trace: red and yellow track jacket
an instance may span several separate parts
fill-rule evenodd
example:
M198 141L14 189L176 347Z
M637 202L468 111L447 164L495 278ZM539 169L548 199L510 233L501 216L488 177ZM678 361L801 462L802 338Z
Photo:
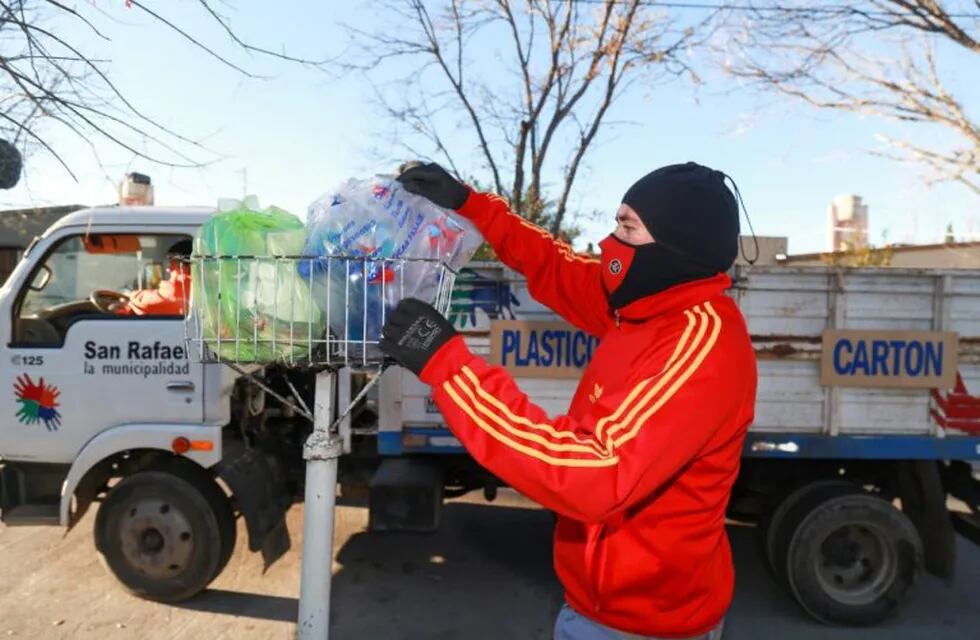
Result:
M599 261L579 255L509 210L505 201L490 194L472 193L459 212L475 223L503 262L526 276L530 293L572 324L601 339L584 373L567 414L551 418L523 394L507 371L471 354L460 335L443 345L421 373L450 428L479 463L519 491L559 515L554 536L554 563L568 603L581 614L615 629L645 635L685 637L708 632L723 618L732 598L734 574L724 523L726 505L737 473L745 433L753 418L756 383L755 356L741 312L724 292L731 284L726 274L688 283L633 302L612 314L602 287Z

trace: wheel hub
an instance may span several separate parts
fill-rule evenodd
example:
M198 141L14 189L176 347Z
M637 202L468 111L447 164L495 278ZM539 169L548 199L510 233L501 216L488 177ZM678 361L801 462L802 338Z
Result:
M123 557L139 572L153 578L162 578L177 575L187 566L194 550L194 538L189 521L182 512L168 500L146 498L136 501L130 505L120 522Z
M837 601L850 606L868 604L878 598L890 585L894 579L897 568L897 560L894 549L886 542L886 538L879 532L863 523L848 523L834 530L823 540L816 558L816 575L823 589Z
M163 537L157 529L153 528L149 528L143 532L140 541L140 548L143 553L158 553L163 549L165 542Z

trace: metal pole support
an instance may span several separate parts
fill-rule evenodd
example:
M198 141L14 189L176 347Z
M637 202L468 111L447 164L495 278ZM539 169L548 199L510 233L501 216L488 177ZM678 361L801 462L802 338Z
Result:
M315 388L314 429L304 446L304 458L306 462L306 478L301 567L300 603L297 633L300 640L324 640L329 638L329 617L332 570L334 515L338 460L343 451L343 438L330 430L333 412L333 397L336 374L332 370L317 374Z

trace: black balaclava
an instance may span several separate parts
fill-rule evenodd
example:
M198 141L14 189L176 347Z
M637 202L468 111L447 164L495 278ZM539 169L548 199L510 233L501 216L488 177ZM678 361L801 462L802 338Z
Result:
M633 246L612 235L601 242L603 278L611 308L618 309L638 299L686 282L713 276L730 269L738 252L739 216L735 197L725 184L725 174L693 162L661 167L639 180L624 194L622 202L634 209L654 239L653 243Z

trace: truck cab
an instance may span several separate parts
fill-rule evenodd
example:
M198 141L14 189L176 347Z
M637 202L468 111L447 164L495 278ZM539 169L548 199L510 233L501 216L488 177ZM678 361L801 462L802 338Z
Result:
M86 444L105 431L134 424L152 423L199 424L209 421L220 424L223 416L205 416L204 365L189 362L184 346L182 316L173 309L142 309L130 298L155 291L178 274L172 271L169 250L191 242L197 226L209 215L206 209L179 212L150 210L95 209L79 211L64 218L33 245L0 293L1 332L0 357L5 365L0 373L0 416L0 453L5 461L70 464ZM153 223L164 219L174 220L165 224Z
M230 447L223 432L232 419L231 397L237 376L222 366L197 362L186 351L183 319L190 287L189 274L180 257L189 255L194 234L214 209L137 206L84 209L65 216L34 241L0 291L0 495L0 518L6 525L74 525L93 501L103 502L96 522L96 545L122 583L137 595L160 600L179 600L197 592L219 573L234 547L236 510L247 516L254 550L260 549L291 502L268 458L251 452L238 441ZM215 481L220 475L232 492L262 494L266 498L236 498ZM247 492L242 488L250 482L267 485L263 492Z

